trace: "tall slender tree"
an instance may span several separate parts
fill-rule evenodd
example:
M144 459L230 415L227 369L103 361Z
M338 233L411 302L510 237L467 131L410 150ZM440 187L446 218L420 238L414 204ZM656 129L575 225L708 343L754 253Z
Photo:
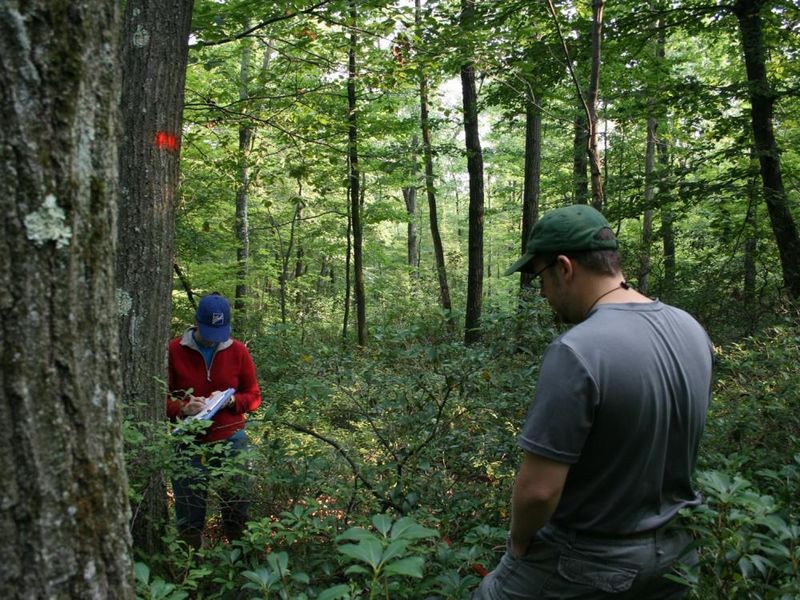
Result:
M0 133L0 196L4 251L0 260L0 282L2 286L0 332L0 420L6 427L0 446L3 483L0 492L0 593L3 598L135 598L121 420L123 410L114 268L118 190L117 140L119 133L119 3L109 0L86 0L68 3L30 0L0 5L0 108L4 118Z
M469 209L468 258L467 290L465 324L465 344L471 344L481 340L480 326L483 290L483 260L484 194L483 157L479 133L477 98L472 44L468 43L461 69L462 97L470 198ZM460 21L465 40L469 40L474 25L475 13L474 0L462 0Z
M428 100L429 89L428 78L423 65L419 69L420 111L420 120L423 148L425 179L425 188L429 211L429 220L436 264L436 269L439 286L439 300L441 308L449 314L452 308L443 245L439 228L436 197L434 183L433 153L432 148ZM420 0L415 0L415 22L418 40L424 43L421 24L422 16Z
M361 184L358 157L358 129L356 89L357 73L356 57L358 45L358 38L357 31L358 17L357 0L351 0L349 12L350 38L348 52L348 75L347 86L348 108L348 152L350 204L353 241L354 294L356 308L356 318L357 340L359 346L367 346L366 302L363 268L363 236L361 220L360 188Z

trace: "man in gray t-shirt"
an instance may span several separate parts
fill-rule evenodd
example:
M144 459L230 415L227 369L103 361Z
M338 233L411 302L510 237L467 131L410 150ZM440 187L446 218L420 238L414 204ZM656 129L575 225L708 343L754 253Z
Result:
M673 521L680 509L698 504L700 500L690 484L710 399L713 347L703 328L685 312L639 294L625 282L620 268L617 241L604 217L590 206L577 205L549 211L533 227L524 256L506 272L527 271L541 277L542 293L562 320L577 325L552 342L543 356L535 396L518 441L524 455L512 496L512 518L508 549L499 566L485 578L473 598L499 600L507 598L683 598L687 589L664 576L674 571L675 562L696 563L694 552L683 553L691 540Z

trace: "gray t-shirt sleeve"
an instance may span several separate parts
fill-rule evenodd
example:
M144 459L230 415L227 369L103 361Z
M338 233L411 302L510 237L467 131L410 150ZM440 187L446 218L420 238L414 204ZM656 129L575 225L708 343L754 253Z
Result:
M585 441L591 430L599 395L597 385L578 355L570 348L556 339L547 349L543 357L534 398L518 440L519 445L524 451L567 464L575 464L580 457Z

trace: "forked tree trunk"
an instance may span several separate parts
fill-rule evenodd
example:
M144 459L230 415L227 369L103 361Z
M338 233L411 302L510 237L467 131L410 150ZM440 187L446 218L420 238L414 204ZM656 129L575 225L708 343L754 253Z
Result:
M4 118L0 133L0 211L4 252L0 253L0 354L0 421L5 426L0 446L0 597L7 599L38 598L134 599L127 488L121 427L123 404L120 378L115 266L118 189L119 84L118 35L120 28L119 3L108 0L65 2L29 0L0 4L0 109Z
M117 285L122 304L119 319L122 396L134 422L151 424L143 432L147 441L153 434L152 426L163 422L165 390L161 384L166 374L166 347L170 331L173 271L175 248L175 205L179 190L180 147L185 78L193 0L129 0L126 7L121 44L122 54L122 88L121 111L123 126L119 158L120 170L119 249L117 259ZM131 470L134 485L144 493L141 501L133 506L133 532L135 546L151 554L159 550L167 513L165 482L157 465L147 459L146 443L129 450L129 463L147 471ZM144 457L141 461L132 452L141 449Z

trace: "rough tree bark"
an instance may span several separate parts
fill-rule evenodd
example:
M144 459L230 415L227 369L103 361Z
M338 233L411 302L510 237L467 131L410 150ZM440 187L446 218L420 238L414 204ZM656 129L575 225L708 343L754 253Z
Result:
M193 0L129 0L126 6L121 43L122 73L121 113L123 129L119 152L120 177L119 250L116 263L118 294L121 299L119 326L123 400L137 422L154 424L163 421L165 391L160 383L167 370L166 347L170 332L175 224L174 208L179 189L179 165L185 78ZM135 546L152 553L158 549L167 514L165 485L161 471L150 470L143 473L132 471L132 476L146 476L146 481L136 483L143 491L143 499L133 510L132 528ZM153 431L145 430L148 438Z
M118 183L117 153L119 85L118 36L120 21L117 1L101 0L66 2L29 1L0 4L0 109L4 119L0 132L0 199L3 251L0 255L0 313L0 421L6 427L0 443L0 468L3 474L0 498L0 598L134 598L127 489L121 428L122 410L114 272Z
M772 120L774 104L776 96L768 81L766 67L766 53L761 12L767 0L736 0L733 9L737 18L748 80L749 96L751 107L751 121L756 153L759 161L764 195L773 232L779 252L785 286L794 299L800 298L800 241L794 219L790 211L782 178L780 155L775 138Z
M470 56L461 67L462 95L465 135L470 196L469 211L467 294L465 321L465 344L471 344L481 340L480 326L483 289L483 244L484 198L483 159L479 135L479 129L474 65ZM474 0L461 0L461 26L468 37L470 29L474 26Z

